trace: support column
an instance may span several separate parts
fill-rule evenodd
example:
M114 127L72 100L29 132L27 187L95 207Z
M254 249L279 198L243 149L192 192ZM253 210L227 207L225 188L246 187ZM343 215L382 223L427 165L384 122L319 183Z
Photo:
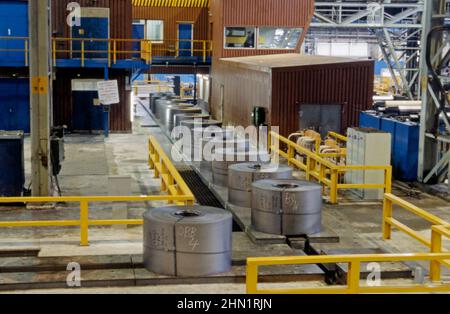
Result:
M419 143L419 156L418 175L419 181L424 182L426 177L439 161L439 149L438 140L426 136L431 133L436 126L436 114L438 110L430 93L428 85L429 75L426 59L426 49L427 37L432 28L443 25L443 16L445 5L445 0L428 0L424 2L422 41L421 63L420 76L422 92L422 100L421 125ZM432 55L438 50L440 43L436 41L432 46Z
M51 55L50 51L51 33L51 21L50 17L51 5L51 0L29 0L29 24L30 46L30 89L31 125L31 153L32 175L32 196L49 196L51 193L51 177L50 146L49 142L52 110L52 81L51 77L52 71Z

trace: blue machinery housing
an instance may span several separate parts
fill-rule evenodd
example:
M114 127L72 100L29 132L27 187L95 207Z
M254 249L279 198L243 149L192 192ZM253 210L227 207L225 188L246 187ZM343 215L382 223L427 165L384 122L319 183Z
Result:
M408 182L417 181L418 163L419 135L420 127L418 123L400 121L392 118L379 116L370 112L362 112L360 115L360 127L369 128L373 128L387 132L392 134L392 163L395 177L400 180Z

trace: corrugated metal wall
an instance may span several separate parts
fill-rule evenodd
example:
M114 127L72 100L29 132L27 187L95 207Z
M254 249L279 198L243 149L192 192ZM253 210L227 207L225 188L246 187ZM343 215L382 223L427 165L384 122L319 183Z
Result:
M280 127L280 133L286 136L299 129L299 112L301 104L315 104L320 105L341 104L343 108L341 125L343 130L335 130L343 132L350 126L357 126L359 122L359 111L371 109L373 92L374 68L373 60L357 62L273 69L272 73L253 70L223 62L213 68L211 106L215 118L220 119L222 111L222 95L221 88L223 84L224 124L241 125L245 127L251 124L251 110L256 106L268 108L268 121L271 125Z
M76 0L82 7L93 7L110 8L110 38L119 39L132 39L132 4L131 0ZM68 14L67 7L68 3L75 2L72 0L58 0L56 1L52 1L52 29L54 38L55 37L71 38L70 29L67 23L67 18ZM131 50L131 44L122 43L117 46L119 50ZM58 43L58 49L61 50L68 49L70 45L62 43ZM126 58L126 55L118 55L118 58Z
M233 67L229 67L221 63L213 68L211 84L212 88L211 101L212 106L210 106L212 111L213 117L223 121L225 125L229 124L242 126L246 127L251 125L251 115L253 107L257 106L267 108L270 116L271 94L270 96L271 84L270 73L261 72L248 69ZM221 88L223 84L223 100Z
M178 36L178 31L177 22L192 22L194 25L194 40L205 40L209 39L208 26L208 8L189 8L167 7L133 7L133 19L138 20L164 20L164 37L165 43L160 45L153 45L153 54L157 56L164 56L168 54L167 49L169 48L173 50L175 49L175 41ZM202 49L202 45L198 42L193 49Z
M314 0L212 0L211 7L211 23L213 23L214 41L214 57L233 57L286 53L290 51L283 50L236 49L224 49L224 27L229 26L263 26L286 27L299 27L304 28L303 36L300 42L303 42L305 36L314 13ZM300 44L298 50L293 52L299 52Z
M351 126L357 126L359 121L359 111L371 109L374 83L374 61L362 61L360 62L301 67L288 69L274 69L272 73L272 107L271 112L272 116L271 123L280 127L280 133L287 135L298 130L299 126L299 108L301 104L343 104L342 122L342 130L336 130L342 132Z
M67 125L70 130L72 127L72 102L71 79L103 79L103 70L99 69L59 69L56 73L56 78L53 82L53 109L54 125ZM110 71L110 79L117 79L118 81L120 98L120 104L111 106L110 129L114 132L130 132L132 127L130 119L130 91L126 91L126 72L122 71Z

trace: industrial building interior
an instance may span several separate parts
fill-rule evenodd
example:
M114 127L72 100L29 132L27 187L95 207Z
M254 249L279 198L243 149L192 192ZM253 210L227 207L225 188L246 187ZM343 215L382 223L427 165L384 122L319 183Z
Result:
M450 0L350 0L346 1L278 0L0 0L0 248L0 293L99 294L367 294L450 293Z

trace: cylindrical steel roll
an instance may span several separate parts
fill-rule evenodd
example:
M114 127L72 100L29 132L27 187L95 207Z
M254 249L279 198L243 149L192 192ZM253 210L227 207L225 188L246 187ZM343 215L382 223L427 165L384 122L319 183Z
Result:
M288 166L276 164L246 163L242 164L237 164L229 166L228 179L228 201L232 204L237 206L251 208L252 206L252 183L260 180L271 179L292 179L293 169Z
M252 224L255 230L266 233L285 235L307 235L317 233L321 231L322 208L322 187L317 184L305 181L291 180L261 180L252 184Z
M174 98L172 97L164 97L155 101L154 116L159 120L164 119L165 111L166 113L166 108L171 105L186 104L186 103L191 104L186 101L186 100Z
M212 126L221 127L222 127L222 123L220 121L214 120L187 120L181 122L181 126L184 126L190 129L190 130L201 129L205 129Z
M228 185L228 170L231 165L251 162L262 163L268 163L270 160L270 156L267 152L263 151L249 150L251 151L237 151L233 149L216 149L214 153L212 164L213 179L213 183L217 185L227 187Z
M176 114L174 117L174 126L181 126L181 122L183 121L190 120L202 120L202 121L206 120L210 120L210 115L208 114L186 114L182 113L184 114Z
M144 266L149 271L163 275L187 277L196 276L207 276L231 271L232 237L232 213L217 208L194 206L192 207L169 207L150 210L144 214Z
M166 107L163 114L161 116L161 120L160 118L161 125L165 126L167 129L171 130L173 129L173 125L174 115L177 114L185 112L195 114L201 113L201 109L197 108L196 108L191 104L185 103L181 103L179 104L172 104Z

